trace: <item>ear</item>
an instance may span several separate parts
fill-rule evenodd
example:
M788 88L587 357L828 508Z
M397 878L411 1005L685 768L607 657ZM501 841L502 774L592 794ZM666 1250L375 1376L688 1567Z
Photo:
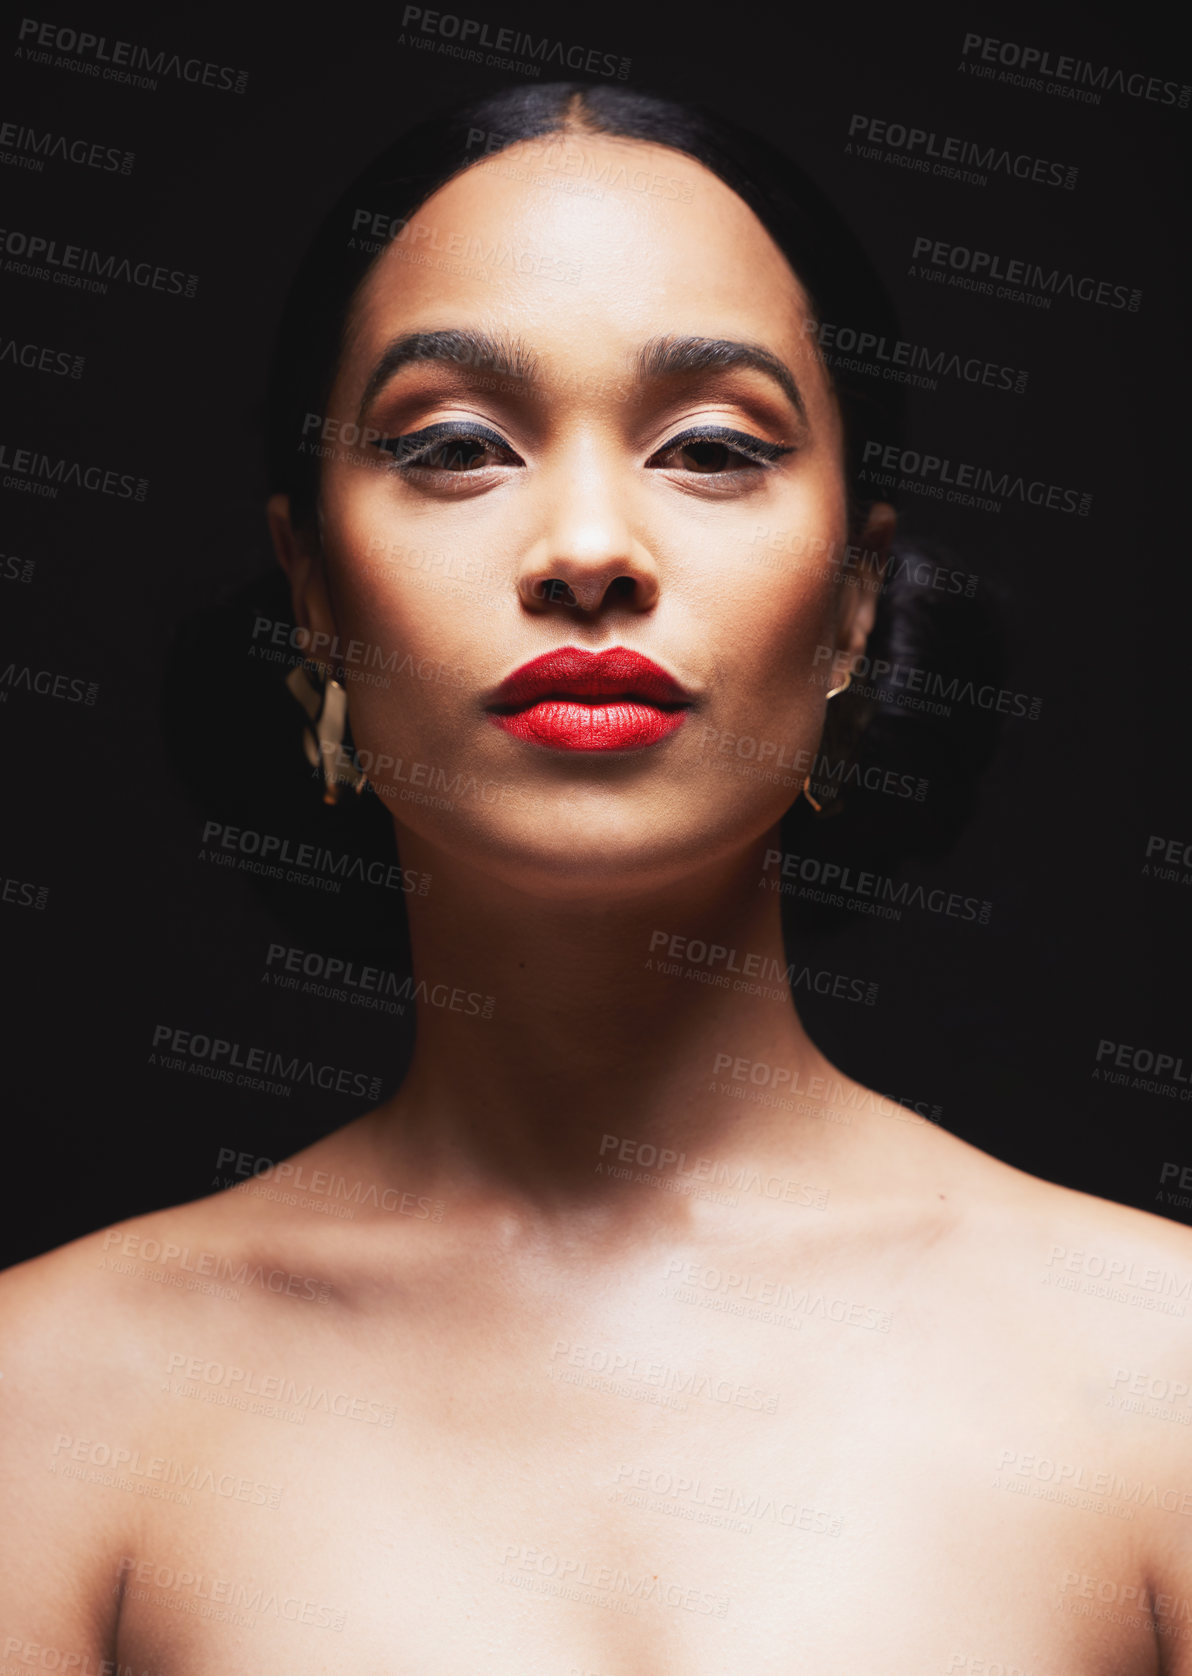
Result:
M859 539L863 559L857 574L849 576L840 591L836 666L840 674L851 668L853 661L863 654L874 622L878 597L897 521L896 509L887 502L880 501L873 504Z
M333 646L335 639L334 616L327 587L324 562L317 541L300 533L294 528L288 495L274 494L267 502L266 513L276 556L290 583L294 624L310 631L313 645Z

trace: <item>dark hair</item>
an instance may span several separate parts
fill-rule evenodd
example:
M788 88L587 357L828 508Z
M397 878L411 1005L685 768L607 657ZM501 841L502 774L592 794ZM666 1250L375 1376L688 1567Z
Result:
M362 234L362 216L396 236L428 197L463 170L517 142L564 132L595 132L668 146L699 161L740 196L782 250L806 293L816 321L897 337L897 317L883 284L854 235L812 181L781 152L710 110L640 91L559 82L489 94L415 126L362 171L322 222L302 262L285 305L270 371L267 459L270 491L289 494L295 525L312 531L317 504L319 457L299 447L308 414L324 415L358 290L384 246ZM275 568L226 602L182 627L163 694L166 729L178 763L209 816L368 856L394 856L393 824L379 799L345 794L333 809L321 802L319 772L308 768L300 746L301 714L282 684L285 669L247 657L254 615L288 619L288 589ZM833 855L891 871L906 853L943 853L971 813L977 780L995 745L997 717L972 705L949 717L905 709L878 677L830 702L824 736L811 767L812 788L832 819L823 839L794 778L782 842L812 856L820 843ZM978 684L999 682L1004 656L995 620L977 600L917 579L950 567L948 555L902 537L896 542L869 648L875 666L899 660ZM253 878L280 916L336 950L392 950L406 935L400 898L378 919L375 892L345 890L331 898L265 878ZM846 478L853 531L874 498L860 483L860 453L866 435L902 445L904 413L900 385L848 367L830 372L844 422ZM192 696L213 660L230 673L199 715ZM220 746L242 732L245 715L254 717L255 750L241 757ZM783 899L787 918L831 919L832 907ZM890 795L889 775L928 794Z
M560 133L595 133L662 145L690 156L715 174L750 207L786 258L808 297L813 317L801 328L810 336L822 320L896 339L897 320L883 285L854 235L810 178L768 143L703 107L628 88L556 82L487 95L416 126L364 168L324 219L296 275L281 324L270 376L268 465L271 491L288 493L295 524L310 529L317 497L318 460L300 447L308 414L325 415L354 298L373 265L430 196L458 174L517 143ZM866 433L890 444L902 440L903 402L898 382L830 372L844 421L846 474L851 520L855 528L874 496L861 493L860 452ZM384 241L361 234L362 218L386 231Z

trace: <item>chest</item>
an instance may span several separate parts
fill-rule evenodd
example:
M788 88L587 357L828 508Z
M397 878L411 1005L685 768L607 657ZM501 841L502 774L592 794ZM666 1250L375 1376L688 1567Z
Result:
M413 1334L399 1357L367 1347L305 1363L291 1352L269 1372L200 1356L174 1369L161 1401L161 1493L147 1496L143 1541L125 1560L119 1650L122 1662L171 1676L244 1668L265 1676L309 1668L355 1676L434 1676L467 1669L576 1676L733 1671L842 1673L878 1667L890 1676L1001 1671L1039 1676L1154 1676L1154 1636L1131 1579L1132 1510L1098 1497L1090 1444L1067 1448L1087 1474L1078 1482L1035 1470L1046 1443L1031 1402L992 1385L985 1370L932 1365L857 1318L759 1334L754 1323L719 1324L711 1335L628 1333L609 1343L525 1330L513 1344L428 1347Z

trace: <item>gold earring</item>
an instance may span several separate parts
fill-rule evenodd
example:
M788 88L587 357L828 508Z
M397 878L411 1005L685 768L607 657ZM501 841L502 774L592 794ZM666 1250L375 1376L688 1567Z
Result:
M822 805L811 796L809 791L810 779L810 772L805 777L800 793L818 814L822 812ZM830 700L847 690L851 682L852 670L846 671L843 683L829 690L826 695L826 699Z
M305 712L308 719L304 729L304 752L312 767L321 768L323 776L323 802L329 805L336 805L343 784L351 785L357 794L362 793L368 777L343 748L348 719L347 693L343 685L320 670L323 680L321 688L311 679L307 665L298 664L286 676L286 686Z

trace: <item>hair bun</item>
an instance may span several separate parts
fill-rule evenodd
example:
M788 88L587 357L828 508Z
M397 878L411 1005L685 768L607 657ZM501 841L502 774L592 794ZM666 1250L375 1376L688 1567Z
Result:
M974 811L980 779L996 751L1003 720L997 698L1004 690L1007 662L1003 603L988 583L958 571L943 545L922 539L895 541L868 645L848 689L830 702L810 789L824 809L817 817L801 795L784 818L782 833L784 849L889 876L912 856L941 857L952 848ZM834 922L849 910L806 893L791 898L803 923Z

